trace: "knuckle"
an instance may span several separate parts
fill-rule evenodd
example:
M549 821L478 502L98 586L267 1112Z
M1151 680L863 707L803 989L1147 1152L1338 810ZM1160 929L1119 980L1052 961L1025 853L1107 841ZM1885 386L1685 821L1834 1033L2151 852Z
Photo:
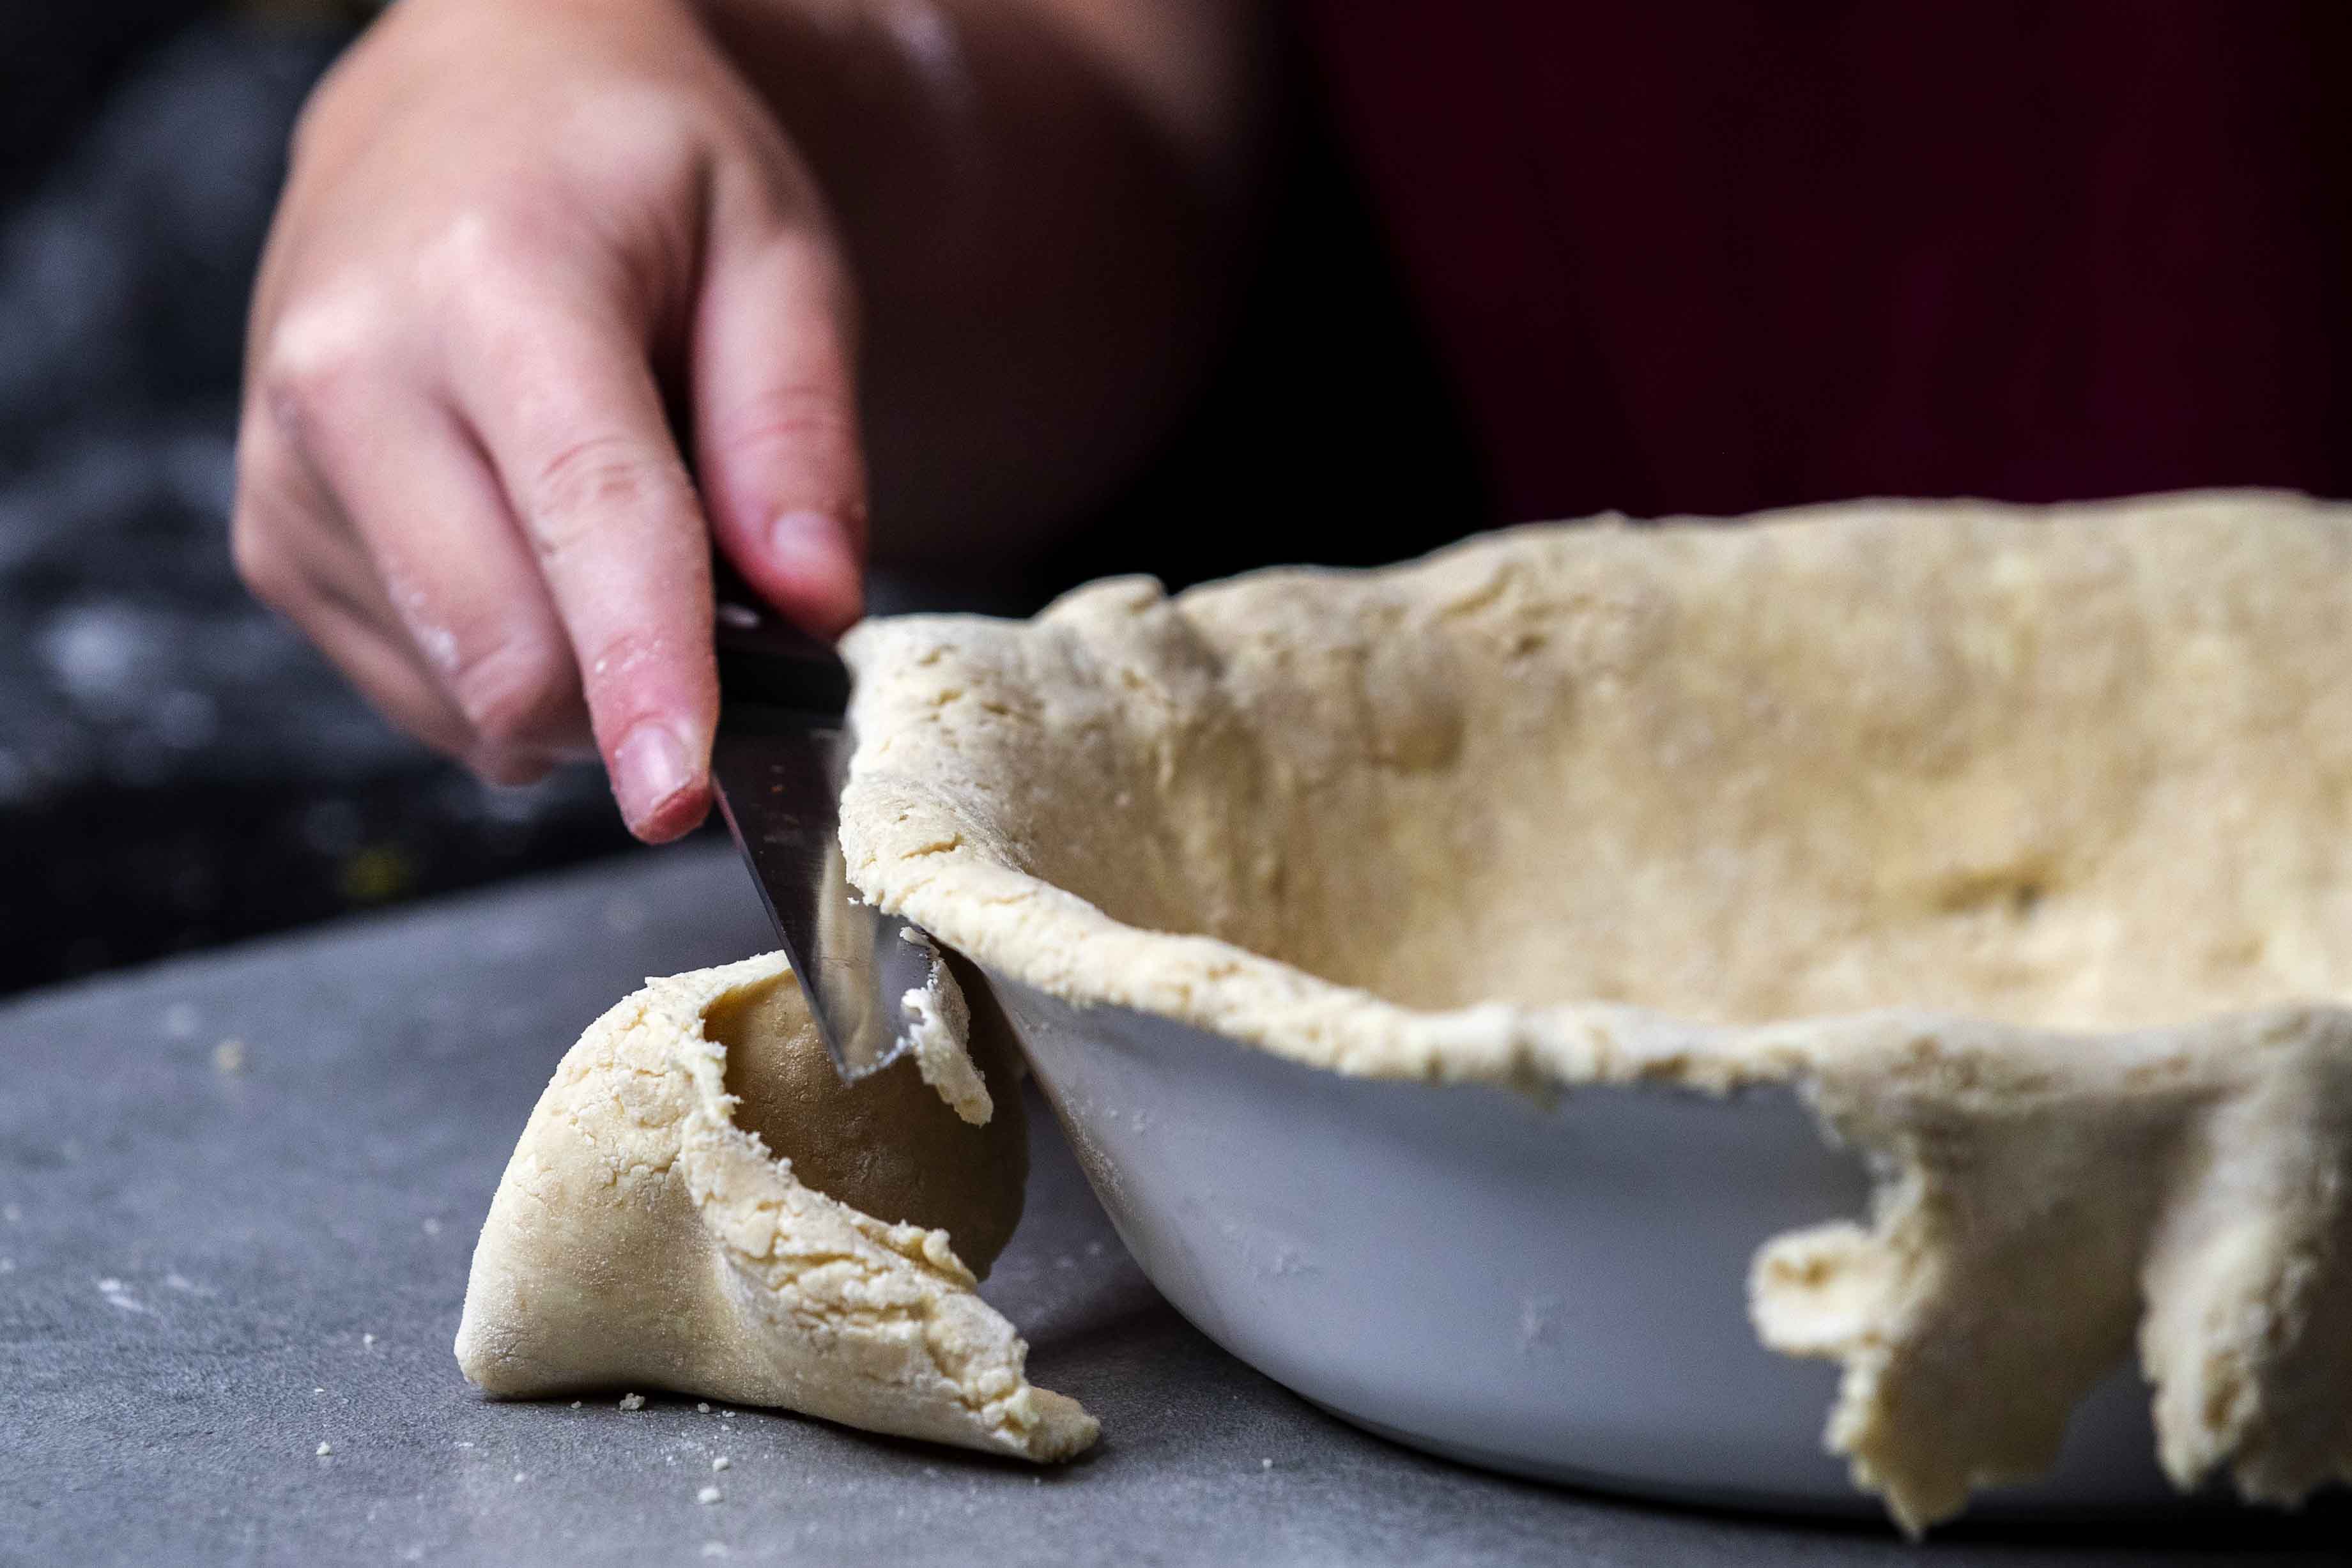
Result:
M502 201L481 201L462 205L449 215L416 253L416 274L430 295L472 308L494 321L505 314L517 296L527 297L536 278L544 272L542 232L549 226L511 196Z
M670 213L680 204L632 199L610 167L589 180L565 181L539 175L480 180L476 194L453 205L415 248L413 275L423 296L465 324L470 334L490 343L509 340L525 324L543 324L551 283L568 288L584 281L603 282L615 267L625 277L633 259L646 251L675 263L677 246L671 233L646 215Z
M575 150L580 166L619 192L655 195L671 194L695 180L702 149L712 140L694 98L668 88L623 85L592 98L576 99L558 116L562 143Z
M719 439L723 449L736 453L782 446L804 447L813 444L850 446L855 440L855 421L849 410L833 392L810 385L793 385L772 389L737 407L722 424Z
M391 352L390 313L374 292L350 287L320 292L285 312L269 334L259 365L258 390L265 409L285 435L299 440L308 418L348 405L356 388L383 374Z
M619 520L644 517L676 507L689 484L681 464L673 458L649 453L642 443L625 437L599 435L570 443L537 465L529 477L523 507L533 544L544 557L569 552L601 527Z
M234 568L249 593L262 604L287 612L304 597L302 575L297 571L289 553L267 532L250 501L239 504L233 514L229 540Z

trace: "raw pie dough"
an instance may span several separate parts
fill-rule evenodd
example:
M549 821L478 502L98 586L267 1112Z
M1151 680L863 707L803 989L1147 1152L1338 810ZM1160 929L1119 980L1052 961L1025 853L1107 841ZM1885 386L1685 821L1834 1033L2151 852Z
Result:
M1872 1216L1769 1239L1754 1260L1750 1310L1767 1345L1843 1363L1827 1440L1910 1529L1958 1512L1972 1487L2046 1468L2076 1398L2137 1343L2168 1473L2184 1489L2225 1468L2246 1497L2289 1502L2352 1469L2352 508L2232 492L2030 510L1979 503L1861 503L1780 513L1748 526L1596 524L1516 530L1382 573L1274 570L1170 598L1146 579L1093 584L1026 623L927 616L866 624L849 638L859 737L842 821L851 878L868 897L991 968L1075 1002L1125 1004L1344 1073L1547 1088L1643 1079L1712 1089L1793 1081L1876 1173Z
M456 1350L465 1375L496 1395L533 1396L642 1384L748 1405L777 1405L870 1429L1042 1460L1066 1459L1093 1442L1097 1424L1074 1401L1026 1383L1024 1342L973 1290L1017 1223L1027 1160L1018 1093L988 1094L983 1079L1012 1085L1017 1059L996 1030L970 1030L961 993L940 967L919 1009L920 1053L849 1087L835 1079L784 958L773 955L652 982L598 1019L566 1056L530 1120L495 1197L475 1255Z

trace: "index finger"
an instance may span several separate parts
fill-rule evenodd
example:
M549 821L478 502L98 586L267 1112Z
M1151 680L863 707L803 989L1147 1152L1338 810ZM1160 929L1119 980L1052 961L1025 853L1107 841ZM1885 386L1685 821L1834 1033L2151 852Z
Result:
M699 823L709 806L709 756L719 701L712 644L709 528L694 485L674 443L643 337L609 310L542 292L530 300L509 300L500 320L451 371L452 393L482 442L541 571L579 664L594 737L631 831L651 843L676 838Z

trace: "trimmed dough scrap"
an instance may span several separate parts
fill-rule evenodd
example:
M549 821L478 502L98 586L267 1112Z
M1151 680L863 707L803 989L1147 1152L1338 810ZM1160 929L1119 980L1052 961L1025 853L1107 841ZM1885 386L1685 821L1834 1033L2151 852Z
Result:
M540 1396L614 1385L646 1384L747 1405L777 1405L863 1428L1045 1461L1069 1458L1093 1443L1097 1425L1076 1402L1025 1381L1025 1343L974 1289L1017 1222L1026 1162L1018 1094L1001 1096L992 1116L979 1074L993 1068L1012 1082L1015 1058L999 1042L978 1065L965 1053L963 1000L943 965L926 990L926 1066L905 1060L851 1087L838 1084L782 954L650 982L593 1023L564 1058L529 1121L498 1191L475 1254L456 1351L465 1375L495 1395Z
M1871 1215L1765 1241L1755 1260L1750 1311L1767 1345L1843 1365L1826 1440L1909 1529L1957 1513L1971 1488L2045 1468L2075 1400L2137 1345L2168 1474L2184 1489L2223 1468L2247 1497L2286 1502L2352 1475L2352 507L2231 491L2039 509L1968 502L1860 502L1771 514L1740 528L1612 520L1514 530L1381 572L1276 569L1169 596L1144 578L1094 584L1025 623L948 616L868 622L848 638L858 745L842 812L848 874L866 897L998 973L1071 1001L1134 1006L1342 1073L1546 1089L1603 1082L1800 1085L1832 1134L1871 1157L1877 1189Z

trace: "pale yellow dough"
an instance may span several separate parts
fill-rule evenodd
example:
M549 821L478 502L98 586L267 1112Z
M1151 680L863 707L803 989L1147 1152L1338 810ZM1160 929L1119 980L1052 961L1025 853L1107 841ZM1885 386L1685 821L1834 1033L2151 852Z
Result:
M2168 1472L2184 1488L2224 1467L2248 1497L2290 1501L2352 1469L2352 508L2273 494L2217 492L2035 510L1975 503L1858 503L1769 515L1747 526L1586 524L1517 530L1378 574L1271 571L1169 598L1145 579L1094 584L1027 623L928 616L866 624L845 645L859 679L842 842L859 889L992 969L1073 1001L1137 1006L1339 1072L1544 1088L1640 1079L1714 1089L1793 1080L1835 1135L1872 1155L1878 1190L1870 1219L1759 1241L1750 1309L1766 1344L1844 1365L1827 1439L1910 1528L1957 1512L1971 1487L2045 1468L2075 1399L2137 1343Z
M964 1012L942 970L929 991L922 1077L907 1062L846 1090L835 1080L783 958L772 955L649 983L593 1024L560 1066L519 1142L476 1249L456 1351L464 1373L492 1394L522 1397L633 1384L789 1409L873 1430L1041 1460L1066 1459L1093 1442L1097 1424L1076 1402L1025 1381L1025 1346L1010 1323L982 1300L949 1232L852 1207L919 1208L955 1226L984 1269L1017 1219L1023 1169L1016 1095L991 1119L989 1100L963 1043ZM779 1141L793 1140L836 1193L818 1191L743 1121L757 1117Z

